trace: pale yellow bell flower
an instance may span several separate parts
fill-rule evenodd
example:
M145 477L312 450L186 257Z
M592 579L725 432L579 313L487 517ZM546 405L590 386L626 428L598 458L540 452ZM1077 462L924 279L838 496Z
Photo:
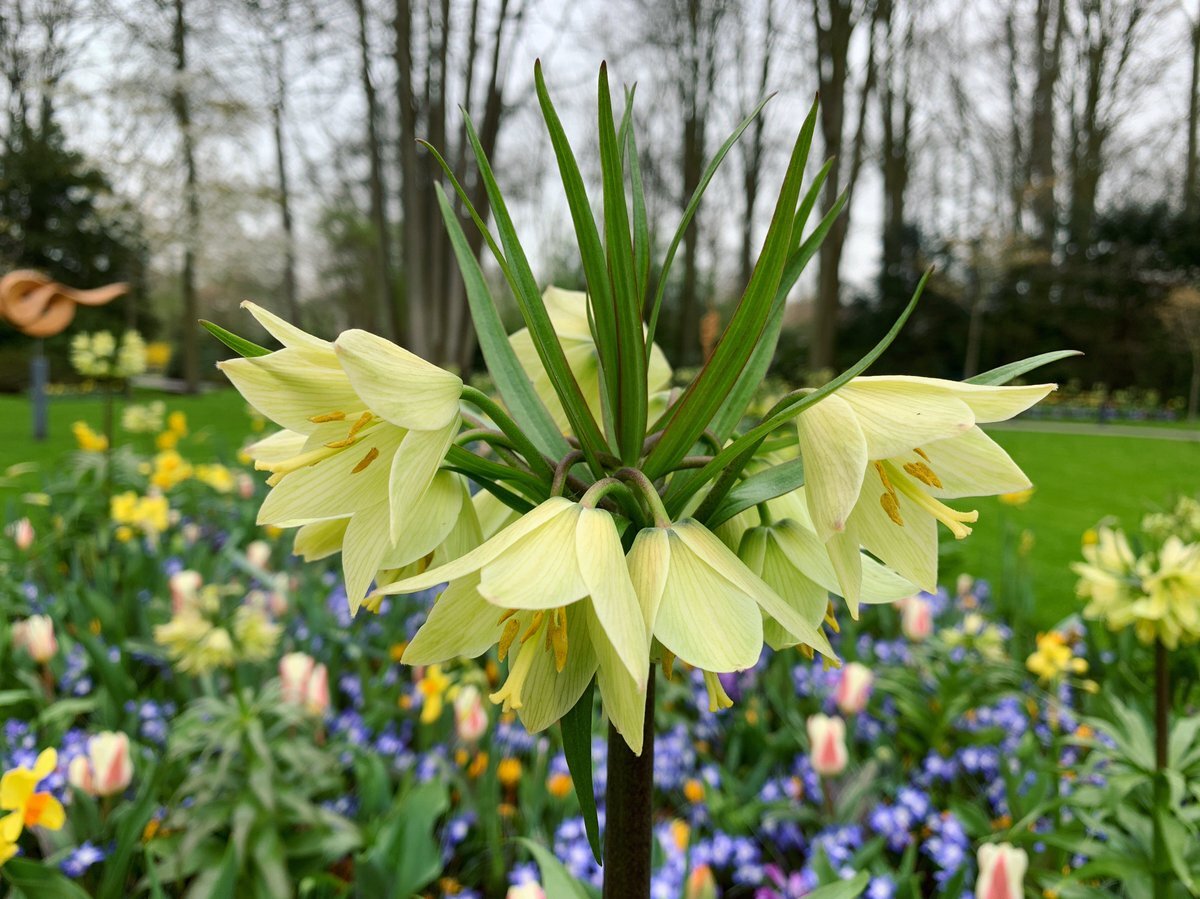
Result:
M616 522L607 511L583 506L562 497L552 497L459 558L427 571L380 587L377 595L411 593L449 582L404 653L403 662L414 665L441 663L460 656L474 657L499 644L501 659L510 659L508 679L491 700L518 713L529 732L538 732L558 720L573 706L596 673L606 713L635 753L642 750L645 692L649 668L649 619L630 578Z
M284 347L265 356L227 360L219 366L254 408L287 430L249 448L258 468L270 471L272 489L259 512L259 523L287 527L345 518L342 540L344 572L351 610L355 612L377 570L383 566L390 550L408 531L424 529L428 510L422 505L459 426L460 379L377 336L358 330L345 331L334 344L314 337L253 304L243 304Z
M927 378L892 376L857 378L800 414L797 421L808 505L816 533L825 542L851 613L856 616L862 588L862 547L926 592L937 589L937 522L941 522L959 539L969 535L978 513L953 509L940 500L1009 493L1029 488L1030 481L1005 452L979 429L977 424L1005 420L1028 408L1054 389L1054 385L994 387Z
M588 320L586 293L549 286L543 294L543 301L570 368L595 420L603 422L599 358ZM509 340L523 369L532 382L539 397L547 407L559 429L564 433L571 433L568 418L534 345L528 329L522 329L509 336ZM651 344L647 375L649 401L648 418L654 419L665 410L666 392L671 383L672 369L661 349L655 344Z

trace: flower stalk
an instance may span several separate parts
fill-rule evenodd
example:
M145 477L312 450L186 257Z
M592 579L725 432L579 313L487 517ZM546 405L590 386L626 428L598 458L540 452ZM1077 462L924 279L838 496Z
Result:
M604 878L603 899L650 899L652 848L652 812L654 757L654 719L655 669L651 667L647 681L642 751L639 756L631 751L625 740L615 728L610 726L608 741L608 778L606 792L606 823L604 835Z

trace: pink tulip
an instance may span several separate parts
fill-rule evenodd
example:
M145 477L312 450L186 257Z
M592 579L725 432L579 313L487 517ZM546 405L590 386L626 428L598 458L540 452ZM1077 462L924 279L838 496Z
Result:
M169 583L173 614L178 615L195 607L199 592L203 582L202 576L198 572L191 570L181 570L170 576Z
M547 895L541 885L535 882L526 882L510 886L506 894L506 899L547 899Z
M327 710L330 704L327 670L325 664L317 664L312 657L300 652L292 652L281 657L279 668L281 687L284 703L301 706L312 715L321 715Z
M837 776L844 771L848 763L848 754L845 739L845 722L840 717L818 714L807 718L807 728L810 744L810 762L814 771L824 777Z
M239 496L244 500L248 500L253 497L255 489L254 479L244 472L240 472L237 478L237 488Z
M980 845L977 856L979 872L975 892L976 899L1021 899L1024 895L1023 881L1028 864L1028 857L1025 851L1014 847L1008 843Z
M271 548L269 544L262 540L255 540L246 547L245 553L247 560L251 566L262 569L267 568L270 562L271 556Z
M132 781L133 768L128 737L122 732L102 732L89 739L87 753L73 758L68 769L68 780L73 786L93 796L112 796L125 790Z
M901 628L906 637L913 641L923 641L931 635L933 628L932 606L928 599L920 595L914 595L901 600Z
M454 709L457 733L460 740L470 743L478 741L486 731L488 726L488 716L479 691L476 687L468 685L461 690L454 701Z
M10 525L8 530L12 537L17 548L22 552L27 552L32 546L36 537L36 533L31 523L26 516L17 520Z
M873 686L874 676L872 670L857 662L850 662L842 670L835 697L836 704L842 713L848 715L861 713L866 707Z
M14 646L24 650L36 663L45 664L57 655L58 647L52 619L45 615L34 615L13 625L12 632Z

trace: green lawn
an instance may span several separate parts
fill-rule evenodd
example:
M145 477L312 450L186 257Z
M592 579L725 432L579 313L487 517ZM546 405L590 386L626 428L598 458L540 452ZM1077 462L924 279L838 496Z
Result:
M1014 557L1004 546L1014 546L1019 532L1029 529L1035 540L1027 561L1034 591L1035 619L1039 626L1048 626L1076 608L1070 562L1078 558L1081 533L1105 516L1114 516L1127 526L1135 526L1143 513L1168 503L1175 493L1200 491L1200 442L1182 442L1102 435L1069 435L997 430L991 434L1031 476L1038 490L1026 506L1016 509L989 498L977 502L980 520L971 539L946 546L943 581L949 583L961 571L990 579L997 588L1002 584L1006 561ZM79 418L99 429L104 412L99 398L56 399L51 402L51 436L41 445L31 441L29 408L25 397L1 396L0 401L0 433L0 475L13 464L35 460L41 467L56 465L75 445L70 425ZM187 414L192 434L181 448L193 461L216 455L230 460L251 429L246 406L231 389L198 396L157 396L141 392L133 398L136 403L160 397L170 410L180 409ZM15 490L0 478L0 506ZM30 478L20 478L19 489L29 489Z

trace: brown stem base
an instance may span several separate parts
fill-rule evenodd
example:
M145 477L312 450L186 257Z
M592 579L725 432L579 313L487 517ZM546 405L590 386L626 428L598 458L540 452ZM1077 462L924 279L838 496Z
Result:
M608 744L603 899L649 899L651 878L653 777L654 773L654 725L655 669L651 666L647 688L643 749L641 756L634 754L614 727L610 725Z

